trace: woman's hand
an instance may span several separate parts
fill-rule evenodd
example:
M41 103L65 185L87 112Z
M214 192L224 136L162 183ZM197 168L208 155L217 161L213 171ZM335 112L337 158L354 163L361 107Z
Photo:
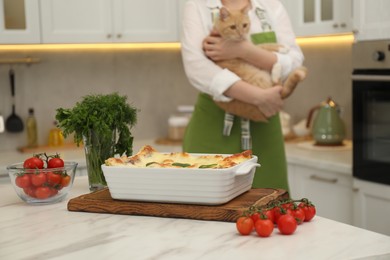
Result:
M281 96L282 88L281 86L274 86L274 87L267 89L258 89L262 91L257 91L255 95L255 104L262 113L268 118L276 114L282 109L283 105L283 101Z
M250 84L244 81L240 80L235 83L223 93L230 97L253 105L257 107L267 118L279 113L283 106L283 100L281 96L282 86L277 85L271 88L265 89L260 88L256 86Z
M212 31L209 36L206 37L203 41L203 49L207 57L214 61L218 61L232 59L237 58L242 56L245 49L245 45L249 43L249 42L245 40L241 41L226 40L221 38L219 34L215 31Z

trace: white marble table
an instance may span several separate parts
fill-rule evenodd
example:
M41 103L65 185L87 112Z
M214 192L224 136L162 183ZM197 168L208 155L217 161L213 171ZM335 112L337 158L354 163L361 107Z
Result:
M390 259L390 237L326 219L316 216L313 221L299 226L295 234L288 236L280 235L276 229L270 238L260 238L254 234L250 236L240 236L236 232L234 223L136 216L71 212L67 211L67 200L56 204L40 206L27 205L16 196L11 185L6 183L0 185L0 260L29 259L138 259L181 259L288 259L374 259ZM88 192L86 176L77 176L69 199Z

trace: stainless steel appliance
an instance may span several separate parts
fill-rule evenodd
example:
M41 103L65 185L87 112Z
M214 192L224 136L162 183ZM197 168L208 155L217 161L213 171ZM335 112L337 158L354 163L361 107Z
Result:
M353 97L353 176L357 178L374 182L386 184L390 184L390 40L382 40L380 41L367 41L354 43L352 51L353 67L352 83Z

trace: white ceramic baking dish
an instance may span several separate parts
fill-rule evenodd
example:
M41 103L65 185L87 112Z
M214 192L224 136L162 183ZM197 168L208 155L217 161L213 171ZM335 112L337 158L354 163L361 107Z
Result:
M203 169L181 168L133 168L122 166L110 166L102 165L102 169L112 198L122 200L174 203L204 204L209 205L216 205L226 203L251 188L256 167L260 166L257 162L258 158L254 155L252 158L233 167L222 169ZM196 156L200 154L190 154Z

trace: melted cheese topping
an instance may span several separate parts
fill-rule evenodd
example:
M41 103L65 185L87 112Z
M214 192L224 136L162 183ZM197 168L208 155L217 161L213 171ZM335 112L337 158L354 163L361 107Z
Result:
M232 167L236 165L252 158L252 153L250 149L246 151L228 156L218 155L200 155L198 156L184 152L172 153L159 153L154 148L149 145L146 145L136 154L130 157L124 156L117 158L110 158L105 161L106 166L122 166L136 168L198 168L219 169Z

